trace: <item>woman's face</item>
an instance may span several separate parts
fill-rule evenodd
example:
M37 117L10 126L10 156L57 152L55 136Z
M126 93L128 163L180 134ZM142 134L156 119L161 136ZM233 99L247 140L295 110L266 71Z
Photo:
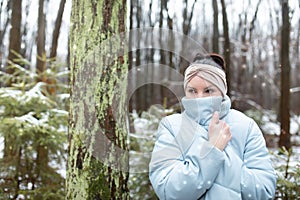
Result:
M190 82L189 81L185 90L185 94L187 98L201 98L213 96L222 96L222 94L221 92L216 86L202 78L198 76L196 76L192 78Z

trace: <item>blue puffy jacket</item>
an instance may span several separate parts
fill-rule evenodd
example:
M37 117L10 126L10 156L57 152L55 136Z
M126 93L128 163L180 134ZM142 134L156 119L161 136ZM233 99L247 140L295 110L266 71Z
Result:
M189 199L224 200L247 199L262 200L273 199L275 192L277 178L273 169L261 130L253 120L237 110L230 109L231 104L228 96L224 99L215 97L209 97L198 99L189 99L183 98L182 101L185 111L181 114L175 114L165 117L160 123L157 133L157 139L153 150L149 168L149 174L152 185L159 199L180 199L185 200ZM230 127L232 138L224 150L225 151L221 151L208 142L208 134L207 130L212 114L216 110L220 112L220 118L226 122Z

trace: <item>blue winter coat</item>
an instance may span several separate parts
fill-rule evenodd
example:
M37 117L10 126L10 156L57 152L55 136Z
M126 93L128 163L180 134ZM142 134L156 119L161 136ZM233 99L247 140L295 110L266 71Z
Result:
M157 133L157 139L153 150L149 168L149 174L152 185L159 199L179 199L183 200L192 199L221 200L249 199L260 200L272 199L274 197L277 177L271 164L269 156L261 130L253 120L237 110L230 109L231 103L227 96L224 101L221 97L206 97L208 98L190 99L183 98L182 101L185 111L181 114L175 114L165 117L160 123ZM220 118L229 125L232 136L231 140L222 152L208 142L208 127L213 111L220 111Z

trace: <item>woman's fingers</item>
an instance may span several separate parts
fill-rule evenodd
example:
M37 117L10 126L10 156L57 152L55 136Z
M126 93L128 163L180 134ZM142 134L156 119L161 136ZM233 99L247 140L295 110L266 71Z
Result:
M219 112L217 111L216 110L213 114L212 118L212 122L218 124L219 122Z
M221 150L222 150L226 147L232 136L230 131L230 127L227 125L225 121L221 120L219 120L219 113L217 112L216 111L213 115L212 119L209 126L209 141L215 146Z

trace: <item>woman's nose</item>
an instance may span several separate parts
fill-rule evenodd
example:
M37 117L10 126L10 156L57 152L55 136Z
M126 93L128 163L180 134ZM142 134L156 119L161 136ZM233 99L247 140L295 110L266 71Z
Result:
M202 93L196 93L195 96L195 98L203 98L204 96L204 94Z

